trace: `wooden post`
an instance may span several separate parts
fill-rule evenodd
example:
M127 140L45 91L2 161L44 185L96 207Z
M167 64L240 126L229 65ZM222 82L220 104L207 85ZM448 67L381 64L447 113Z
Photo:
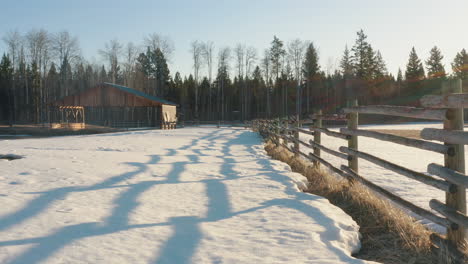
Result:
M322 128L322 110L319 110L317 113L317 117L314 121L314 127L317 128ZM314 132L314 142L318 144L321 144L321 132L315 131ZM314 154L315 156L319 157L321 156L321 152L319 148L315 147L313 148ZM314 165L318 167L320 165L318 161L314 161Z
M347 128L350 129L357 129L358 127L358 113L351 113L347 114L347 116L348 121L347 122ZM359 173L358 170L358 158L355 156L348 155L348 167L350 168L357 173ZM355 150L358 150L358 140L357 136L351 136L351 137L348 141L348 147ZM350 107L358 106L358 104L357 99L353 99L350 103Z
M455 153L453 156L445 155L445 167L457 171L461 173L465 173L465 165L464 144L450 144L446 143L446 145L453 148ZM457 185L457 192L453 193L446 193L446 205L466 215L466 192L464 187L460 185ZM463 108L454 108L449 110L448 114L451 118L444 122L444 130L459 130L463 131L464 125ZM466 228L460 227L457 231L447 227L447 238L455 245L461 245L464 243L466 235ZM462 81L458 79L456 80L443 83L443 92L448 93L462 93Z
M294 144L295 156L298 157L299 155L300 148L299 139L299 132L298 130L300 126L299 114L297 114L296 117L295 127L296 129L294 131L294 137L295 139Z

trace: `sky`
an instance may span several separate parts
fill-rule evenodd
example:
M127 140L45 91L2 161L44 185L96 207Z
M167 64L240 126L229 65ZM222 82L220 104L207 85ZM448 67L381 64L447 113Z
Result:
M182 0L163 1L155 0L40 0L0 0L0 38L13 29L25 33L32 29L44 29L52 33L65 30L78 37L84 58L93 63L105 63L98 53L110 39L116 39L125 44L131 41L136 44L142 44L144 37L151 33L169 36L175 44L175 51L171 59L170 68L172 73L179 71L184 75L193 72L190 50L190 43L195 40L204 41L213 41L216 49L227 46L232 47L239 43L255 47L261 58L264 49L269 47L274 34L286 43L297 38L314 42L319 51L320 61L323 70L332 69L338 65L345 46L352 47L358 30L363 29L374 49L380 50L390 72L395 74L400 66L404 72L410 50L414 46L420 58L426 60L432 47L436 45L442 50L446 70L450 71L450 64L457 53L463 48L468 48L468 1L464 0L435 1L431 0L394 0L390 1L370 0L282 0L237 0L233 1L213 0L198 0L194 1ZM3 40L0 44L0 53L7 52Z

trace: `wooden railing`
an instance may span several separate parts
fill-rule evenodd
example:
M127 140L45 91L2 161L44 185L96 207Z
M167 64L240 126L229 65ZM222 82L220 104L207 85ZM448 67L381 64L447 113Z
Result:
M427 220L445 227L447 231L446 239L437 233L431 234L431 240L440 253L456 261L463 257L459 249L466 245L466 230L468 226L468 218L466 212L466 189L468 185L468 177L465 173L465 166L464 145L468 145L468 132L463 132L463 108L468 106L468 94L453 94L445 96L428 96L421 99L422 108L398 106L358 106L357 101L351 102L351 106L342 110L346 113L347 128L341 128L338 133L322 127L322 121L328 118L320 111L312 116L315 123L307 129L301 128L301 123L297 118L290 120L255 120L251 127L263 136L316 164L325 166L333 172L350 181L358 181L373 191ZM436 188L446 193L446 203L435 199L430 200L429 207L438 213L422 208L371 182L359 173L359 159L363 159L383 168ZM444 165L432 163L427 165L427 173L438 176L436 177L412 170L360 150L358 146L358 137L366 137L433 152L444 155ZM373 131L358 128L358 119L360 114L366 114L387 115L420 119L443 121L443 129L426 128L421 131L420 136L423 140L411 138ZM330 149L321 143L321 134L347 141L347 146L341 146L338 151ZM348 166L343 165L339 168L321 157L321 151L348 161ZM461 93L461 81L451 81L452 92ZM299 138L301 133L314 136L312 141L304 142ZM303 148L314 150L309 153ZM439 143L425 140L439 141ZM294 142L293 146L288 142Z

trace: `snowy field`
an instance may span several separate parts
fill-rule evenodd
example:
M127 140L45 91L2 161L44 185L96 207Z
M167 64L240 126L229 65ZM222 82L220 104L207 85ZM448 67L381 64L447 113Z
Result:
M264 263L371 263L352 258L350 253L359 249L359 228L353 220L340 209L330 204L326 199L298 191L304 186L304 177L290 171L285 164L270 159L263 149L261 140L255 133L242 129L188 128L169 131L154 130L94 135L0 141L0 154L24 155L23 159L10 161L0 160L0 250L0 263ZM397 181L390 175L383 177L382 182Z
M380 186L391 191L401 197L410 201L419 206L430 210L429 201L435 198L445 203L445 192L385 169L359 158L359 174ZM397 144L364 137L359 137L359 150L376 156L383 159L414 170L420 172L427 174L427 165L431 163L437 163L444 166L444 156L438 153L405 146ZM427 128L442 128L442 124L428 123L424 124L381 125L359 126L364 129L420 130ZM339 146L347 146L347 141L335 138L322 134L322 145L338 151ZM323 152L322 150L321 154L323 158L339 168L342 164L347 165L347 161ZM438 232L445 233L445 228L442 227L426 220L421 220L422 222ZM313 137L307 135L301 134L301 138L306 142ZM468 157L468 153L465 148L466 157ZM338 129L331 129L337 132ZM306 148L302 145L301 148Z

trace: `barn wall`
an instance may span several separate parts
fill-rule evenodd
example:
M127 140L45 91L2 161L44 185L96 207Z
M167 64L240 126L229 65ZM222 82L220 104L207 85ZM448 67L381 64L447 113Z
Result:
M116 88L111 86L102 85L87 90L75 95L68 96L54 103L54 105L62 105L94 107L140 107L157 106L161 104L142 97L139 97L129 93L127 93Z

